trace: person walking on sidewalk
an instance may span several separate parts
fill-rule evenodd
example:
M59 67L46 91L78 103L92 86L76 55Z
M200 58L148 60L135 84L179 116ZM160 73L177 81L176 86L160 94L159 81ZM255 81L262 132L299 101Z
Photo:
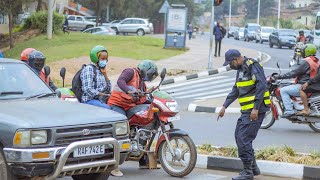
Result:
M216 26L214 28L213 32L215 36L215 52L214 56L217 57L217 49L218 51L218 56L220 57L221 46L221 42L224 37L226 33L226 31L224 27L220 25L219 21Z
M191 23L190 21L187 27L187 31L189 35L189 40L191 40L193 31L193 25Z
M267 83L262 65L255 60L241 55L240 51L233 49L229 49L225 54L225 61L223 65L225 66L229 64L232 69L237 70L236 81L231 91L227 97L221 110L218 115L218 118L224 116L225 110L237 98L241 106L241 115L237 122L235 133L235 138L238 149L239 158L240 158L243 164L243 169L239 174L239 176L233 177L232 180L252 180L255 175L259 175L260 171L257 165L252 144L253 141L256 137L266 113L266 112L270 110L270 103L271 105Z

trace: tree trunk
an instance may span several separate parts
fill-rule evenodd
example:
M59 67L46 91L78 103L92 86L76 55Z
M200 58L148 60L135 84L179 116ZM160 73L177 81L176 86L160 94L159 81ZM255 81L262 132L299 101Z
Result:
M10 9L8 14L9 18L9 29L10 43L10 49L12 49L14 45L13 32L13 19L12 10Z
M42 0L38 0L37 9L36 10L37 12L41 10L42 4Z

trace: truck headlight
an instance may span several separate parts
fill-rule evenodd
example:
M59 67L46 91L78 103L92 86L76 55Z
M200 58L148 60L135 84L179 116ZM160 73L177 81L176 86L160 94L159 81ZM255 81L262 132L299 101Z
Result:
M47 131L45 130L34 131L28 130L18 130L15 134L13 141L13 145L19 147L28 147L32 145L44 144L47 143Z
M175 101L171 102L167 102L166 105L172 112L179 112L179 110L178 103Z
M120 122L122 123L117 123L116 126L116 135L124 135L128 133L128 123L126 122Z

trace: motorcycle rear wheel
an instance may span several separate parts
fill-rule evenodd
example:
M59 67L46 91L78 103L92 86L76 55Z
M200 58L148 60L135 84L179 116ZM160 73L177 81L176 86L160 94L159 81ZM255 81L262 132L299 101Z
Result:
M273 115L272 111L267 111L269 112L266 112L265 118L264 118L262 123L260 129L267 129L271 127L275 122L275 119Z
M320 133L320 123L309 123L309 127L316 132Z
M175 153L175 156L173 157L170 152L169 147L166 141L162 142L159 148L159 157L161 165L166 172L170 175L174 177L183 177L189 174L194 168L196 164L197 158L197 154L196 147L193 142L191 138L188 136L183 135L180 135L170 138L170 143L172 146ZM171 156L171 160L166 158L167 156ZM189 159L189 160L186 165L186 160L185 158ZM183 141L184 145L181 144Z

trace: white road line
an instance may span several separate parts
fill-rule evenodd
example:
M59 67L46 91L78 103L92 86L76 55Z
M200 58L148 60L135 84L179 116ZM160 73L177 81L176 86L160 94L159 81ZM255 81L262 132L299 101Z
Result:
M187 94L192 94L200 92L205 92L209 90L211 90L220 89L224 87L229 88L233 86L234 84L234 82L230 83L214 82L216 83L208 84L202 84L201 86L207 86L203 88L197 88L200 87L200 84L198 87L192 86L192 90L190 90L184 91L189 88L187 88L187 87L183 89L182 88L178 88L182 90L184 90L177 93L178 90L174 89L171 90L175 93L172 95L177 96ZM214 84L219 84L214 86L210 86L208 85L213 85Z
M264 67L263 68L263 69L272 70L277 70L278 72L279 69L278 68ZM283 69L281 68L280 70L289 71L291 69Z
M226 96L230 93L224 93L222 94L214 95L210 96L206 96L198 98L196 98L194 99L201 100L207 99L221 97ZM230 90L231 92L231 89Z
M222 89L220 90L212 91L203 93L199 93L190 95L180 96L173 96L173 97L181 99L182 98L190 98L199 97L195 99L197 99L201 98L202 99L204 98L201 96L210 95L215 95L213 94L218 95L216 94L228 91L231 91L231 89ZM225 94L229 94L227 93L222 93Z
M195 80L185 82L177 84L167 85L162 86L161 90L162 89L164 90L169 89L175 87L179 87L187 85L195 84L203 82L215 80L220 79L226 78L229 76L216 76L208 78L207 78Z

